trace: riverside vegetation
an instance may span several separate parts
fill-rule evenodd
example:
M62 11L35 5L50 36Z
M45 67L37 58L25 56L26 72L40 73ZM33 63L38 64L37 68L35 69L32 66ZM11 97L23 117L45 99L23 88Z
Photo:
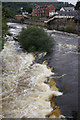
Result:
M23 48L29 52L36 52L34 51L43 52L50 52L50 51L54 44L53 43L53 39L46 33L48 32L45 32L43 28L35 26L28 26L27 28L23 28L19 35L18 36L18 40L20 44L22 47Z

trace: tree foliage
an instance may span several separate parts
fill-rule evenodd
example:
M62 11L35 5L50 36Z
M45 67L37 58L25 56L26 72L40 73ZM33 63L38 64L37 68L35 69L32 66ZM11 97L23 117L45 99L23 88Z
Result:
M24 22L24 18L23 17L20 21L22 24Z
M8 7L4 7L3 5L2 10L2 15L4 18L8 18L11 17L10 13L10 9Z
M2 36L3 36L7 33L8 29L8 25L6 24L7 22L7 18L11 17L10 16L10 12L9 8L5 7L2 7Z
M78 2L77 3L75 7L76 10L80 10L80 1Z
M8 28L9 30L7 23L6 25L6 21L3 20L2 23L2 36L6 34L7 34Z
M23 11L27 11L28 13L32 13L32 7L30 6L26 6L28 7L24 6L23 9Z
M23 11L26 11L30 13L32 12L32 8L33 8L32 4L27 2L15 2L17 3L13 2L4 2L1 4L5 7L9 8L10 10L11 15L14 17L14 15L21 13L23 13L21 11L21 7L23 7Z
M28 26L27 28L23 29L22 30L20 33L20 35L18 37L19 43L20 41L21 46L29 52L39 51L40 52L49 52L53 46L53 41L51 37L49 36L48 35L42 28L35 26Z
M5 7L8 7L10 10L12 16L14 16L14 15L19 13L20 12L20 8L23 7L23 10L28 12L31 13L33 8L34 8L36 4L42 5L45 4L50 4L54 5L56 9L63 7L69 6L73 6L74 5L67 3L69 2L44 2L46 3L42 2L37 2L39 3L35 2L15 2L17 3L13 2L4 2L1 4Z

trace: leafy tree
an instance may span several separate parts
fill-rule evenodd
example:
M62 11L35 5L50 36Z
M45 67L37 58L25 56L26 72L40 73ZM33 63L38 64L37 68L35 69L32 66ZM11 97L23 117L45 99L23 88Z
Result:
M75 7L76 10L80 10L80 1L78 2L77 3Z
M26 6L28 7L24 6L23 9L23 11L27 11L28 13L32 13L32 7L30 6Z
M55 11L59 11L61 7L57 8L56 7Z
M73 20L71 18L66 25L65 27L65 31L70 33L74 33L75 31L75 24Z
M5 40L4 37L6 34L10 35L10 33L8 31L9 28L7 24L7 19L11 17L10 13L10 9L8 7L4 7L3 5L2 10L2 41L0 41L0 49L1 51L4 47Z
M3 37L6 33L7 35L8 28L8 24L7 26L6 21L3 20L2 23L2 35Z
M10 10L8 7L4 7L3 5L2 10L2 16L5 18L10 18L11 17Z
M24 22L24 18L23 17L20 21L22 24Z
M49 52L53 46L53 41L51 37L49 36L48 35L42 28L35 26L29 26L26 28L22 29L22 32L21 30L19 37L18 35L18 40L23 48L27 50L29 51L27 52L32 52L36 51L43 52Z
M6 24L7 22L7 18L11 17L10 16L10 13L9 8L3 7L2 8L2 37L7 33L8 29L8 25Z

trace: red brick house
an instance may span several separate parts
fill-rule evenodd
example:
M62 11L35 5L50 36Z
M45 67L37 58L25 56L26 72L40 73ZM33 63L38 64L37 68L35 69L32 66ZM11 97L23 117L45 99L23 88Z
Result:
M22 15L15 15L15 19L20 20L23 18L24 20L24 16Z
M49 17L49 12L54 11L55 11L55 6L54 5L50 5L46 4L41 6L37 5L36 4L35 8L33 8L32 12L32 16L42 16Z

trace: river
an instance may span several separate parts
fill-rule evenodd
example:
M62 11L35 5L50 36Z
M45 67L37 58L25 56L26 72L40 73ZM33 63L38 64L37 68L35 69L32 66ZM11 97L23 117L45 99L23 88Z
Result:
M54 47L51 52L42 58L37 60L38 63L42 63L45 59L48 63L50 67L51 65L54 69L55 76L54 74L53 78L55 79L57 86L63 94L63 95L56 98L56 103L60 108L62 112L62 114L68 117L71 117L73 113L73 110L76 114L78 111L78 56L80 55L77 51L78 41L80 38L80 36L73 34L65 33L53 30L49 30L45 29L52 37L54 39L54 43L55 43ZM13 35L13 36L17 35L20 31L22 27L26 27L26 26L24 23L23 25L15 23L8 23L8 25L12 27L10 30L10 31Z
M50 66L53 66L55 74L55 77L54 78L57 84L57 85L64 94L61 96L57 98L56 99L56 104L59 105L62 112L65 116L69 117L73 115L73 112L75 112L75 115L78 111L78 57L80 54L78 54L77 50L78 42L79 38L80 40L80 36L72 34L70 34L54 31L48 31L50 30L46 31L51 34L51 35L54 39L55 43L55 47L54 48L50 54L45 56L40 62L44 61L42 60L47 60Z

